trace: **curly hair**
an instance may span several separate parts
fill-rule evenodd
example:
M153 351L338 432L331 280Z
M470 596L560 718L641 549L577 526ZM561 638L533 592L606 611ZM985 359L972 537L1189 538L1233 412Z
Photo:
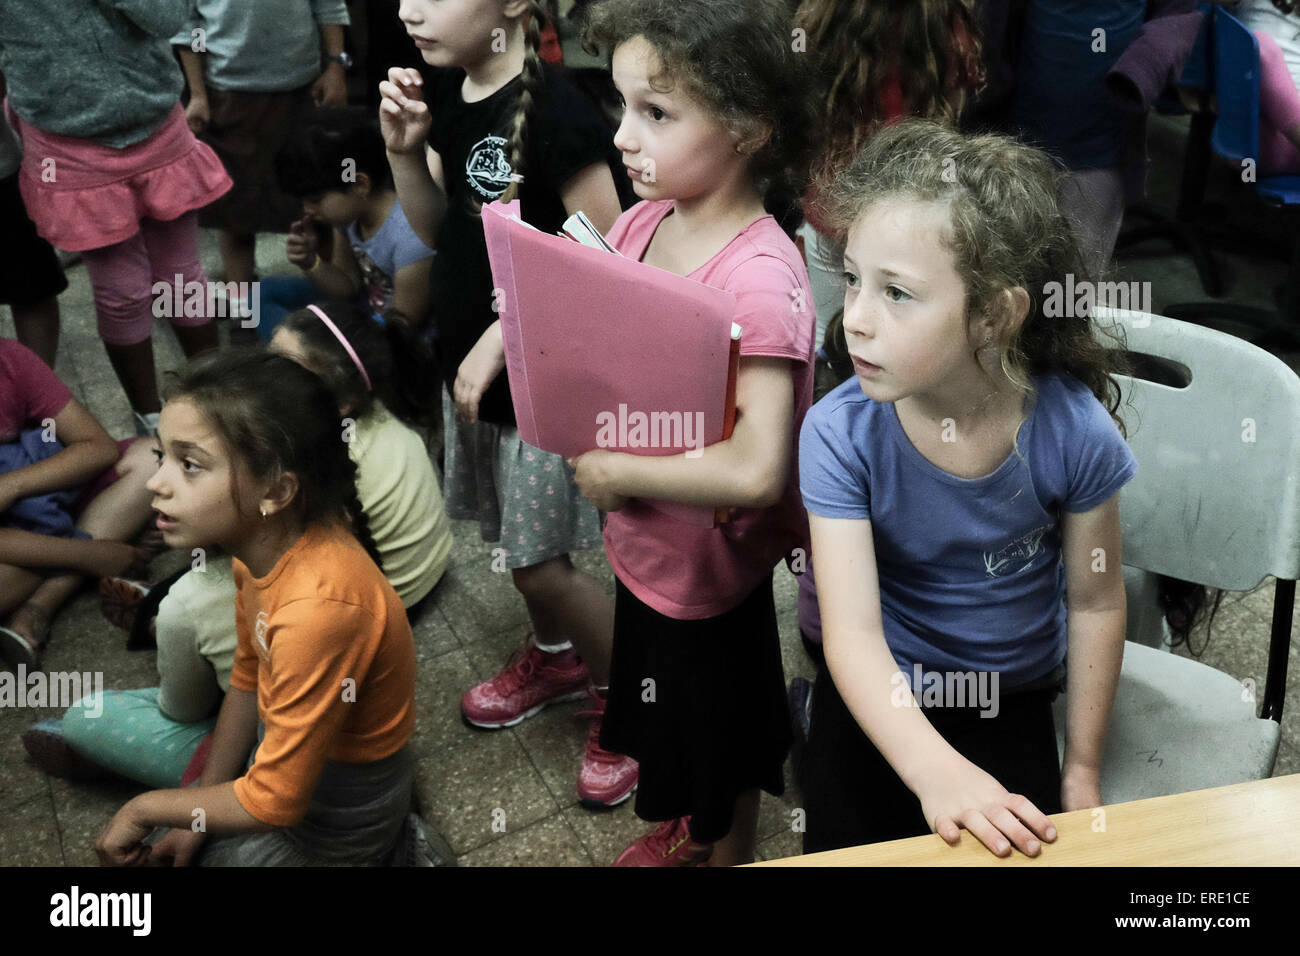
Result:
M805 31L816 82L820 108L816 141L821 144L813 175L824 179L848 164L873 130L891 118L884 114L882 93L889 82L898 82L908 114L955 126L966 91L976 89L983 81L978 18L972 0L803 0L795 15L795 26Z
M587 9L583 45L593 55L604 53L609 63L616 48L639 35L655 49L662 69L652 82L665 93L680 82L687 93L703 104L739 142L768 132L766 141L750 158L750 176L764 197L800 195L806 183L814 114L808 74L795 47L790 4L784 0L601 0Z
M1069 223L1057 206L1058 169L1043 152L1007 137L991 135L966 136L930 120L907 120L882 129L823 193L828 223L840 240L868 208L879 202L899 199L947 204L949 219L945 240L966 288L966 319L990 313L1003 290L1019 286L1029 294L1032 306L1018 330L1003 332L997 344L1004 373L1025 394L1032 392L1031 375L1063 370L1087 386L1125 432L1117 411L1122 397L1112 375L1123 370L1118 337L1108 346L1098 339L1090 313L1055 318L1044 313L1044 300L1071 273L1077 281L1088 281L1087 267Z

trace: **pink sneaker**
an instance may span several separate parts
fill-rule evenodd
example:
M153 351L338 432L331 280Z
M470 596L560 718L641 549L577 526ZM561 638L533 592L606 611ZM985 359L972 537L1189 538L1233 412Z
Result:
M553 703L583 698L588 680L587 668L572 648L553 655L545 654L536 647L530 634L525 648L513 654L502 671L495 677L473 688L464 695L461 704L462 716L466 723L479 728L498 729L516 725Z
M688 827L689 817L682 817L662 823L653 831L639 838L615 860L613 867L662 867L699 865L710 857L713 849L712 844L698 844L691 839Z
M588 809L599 810L616 806L629 798L637 787L639 767L637 761L630 757L608 751L600 747L599 738L607 701L596 692L594 687L588 687L589 709L579 712L579 716L592 716L577 787L581 804Z

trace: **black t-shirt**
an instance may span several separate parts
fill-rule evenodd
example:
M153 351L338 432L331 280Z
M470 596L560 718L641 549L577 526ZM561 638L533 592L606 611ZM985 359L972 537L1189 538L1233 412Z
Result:
M485 99L467 104L460 93L466 73L460 68L424 68L425 96L433 117L427 144L441 156L449 206L440 228L431 269L431 316L437 332L438 367L449 391L464 357L498 316L493 310L492 282L479 206L499 198L510 185L509 141L522 80L518 77ZM622 172L620 155L613 145L613 133L597 109L560 71L544 64L545 85L534 104L524 132L524 179L519 192L522 218L547 233L556 233L567 217L561 197L562 186L577 172L604 159L613 173ZM487 390L480 404L479 417L491 423L514 425L516 420L504 370Z

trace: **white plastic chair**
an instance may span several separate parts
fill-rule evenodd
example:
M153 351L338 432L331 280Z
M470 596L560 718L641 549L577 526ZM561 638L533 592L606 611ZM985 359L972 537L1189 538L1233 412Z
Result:
M1276 577L1272 633L1260 715L1256 717L1255 675L1229 675L1198 662L1131 641L1127 642L1102 768L1102 798L1110 804L1270 777L1279 745L1296 581L1300 568L1300 378L1278 358L1234 336L1172 319L1130 311L1097 309L1098 326L1120 325L1129 350L1181 366L1188 384L1181 388L1123 375L1118 379L1126 401L1120 409L1140 471L1120 493L1125 565L1213 587L1240 591L1257 587L1268 574ZM1067 697L1062 693L1054 704L1059 750L1063 758Z

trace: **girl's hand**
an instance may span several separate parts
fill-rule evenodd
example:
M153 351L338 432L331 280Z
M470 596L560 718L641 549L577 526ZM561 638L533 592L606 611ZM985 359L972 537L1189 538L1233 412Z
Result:
M152 846L148 861L149 866L188 866L192 861L206 840L207 836L206 832L195 832L188 829L172 828Z
M292 224L286 242L286 254L290 262L303 269L310 269L318 259L319 239L309 216L304 216Z
M575 470L575 481L580 492L591 501L601 511L611 512L620 510L626 505L628 498L617 493L613 489L616 477L617 462L622 457L619 453L596 449L566 461Z
M310 88L310 94L317 107L334 108L345 107L347 103L347 97L345 76L342 67L336 62L331 61Z
M196 135L201 135L210 123L210 106L206 95L192 95L185 110L185 119L191 131Z
M149 565L154 555L148 549L134 546L130 543L98 539L91 539L84 542L88 550L88 557L82 571L100 577L121 577L140 578L146 576Z
M453 396L459 416L465 421L472 424L478 420L478 410L483 394L505 367L505 355L499 324L494 324L480 338L460 365L453 387Z
M960 841L960 828L966 828L997 857L1009 856L1012 844L1028 856L1037 856L1040 850L1039 839L1050 842L1056 839L1056 829L1047 817L1026 797L1009 793L994 777L964 758L959 758L960 763L945 768L941 777L933 784L919 792L923 813L933 829L951 846Z
M136 800L132 800L122 807L99 836L94 847L101 866L140 866L150 857L150 848L141 842L154 828L136 816Z
M1063 771L1061 789L1061 801L1063 811L1069 811L1094 808L1102 805L1100 786L1100 771L1095 768L1067 764Z
M396 154L414 153L421 150L431 124L429 109L422 97L422 78L418 70L411 68L390 68L387 80L380 83L380 128L387 150Z

